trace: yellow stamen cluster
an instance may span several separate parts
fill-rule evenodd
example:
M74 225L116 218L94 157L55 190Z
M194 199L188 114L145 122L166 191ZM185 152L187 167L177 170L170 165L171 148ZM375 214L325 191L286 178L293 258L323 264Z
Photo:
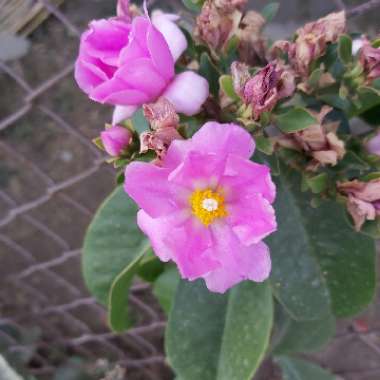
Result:
M193 214L198 217L198 218L203 224L207 226L212 223L214 219L221 218L227 216L227 212L225 208L224 197L219 192L215 192L210 189L204 190L197 190L193 192L190 198L190 202Z

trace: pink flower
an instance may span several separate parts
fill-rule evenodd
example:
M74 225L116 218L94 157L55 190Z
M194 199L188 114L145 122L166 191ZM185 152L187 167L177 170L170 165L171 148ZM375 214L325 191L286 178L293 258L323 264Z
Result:
M174 23L172 16L158 14L153 16L152 21L147 17L137 16L129 23L128 18L120 17L98 20L91 22L88 29L81 37L80 50L75 69L75 78L80 88L92 99L98 102L116 105L113 125L129 117L140 107L144 104L154 102L162 95L170 101L178 111L190 115L198 112L208 95L208 84L206 80L193 72L186 72L176 77L174 69L174 62L183 52L187 46L184 35ZM191 87L191 97L184 89L188 91Z
M271 265L268 246L261 240L276 230L276 222L274 210L271 205L274 200L276 191L267 166L255 163L249 160L254 151L255 145L248 132L235 124L219 124L215 122L208 122L189 140L176 140L172 142L160 168L150 163L135 162L127 166L125 173L125 190L141 208L137 215L138 224L148 237L157 256L164 261L172 260L176 263L183 278L191 280L204 278L209 290L222 293L242 280L263 281L269 276Z
M101 132L101 140L105 150L109 155L117 157L128 147L132 139L132 135L130 131L126 128L119 126L113 126L108 128Z
M378 133L367 142L366 147L369 153L375 155L380 156L380 130Z

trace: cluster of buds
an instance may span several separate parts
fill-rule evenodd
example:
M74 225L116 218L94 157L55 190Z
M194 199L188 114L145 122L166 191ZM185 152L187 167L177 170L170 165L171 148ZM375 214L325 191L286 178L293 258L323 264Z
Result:
M309 112L317 119L318 123L310 126L307 129L278 137L273 138L274 142L280 146L285 148L292 149L305 153L312 158L305 170L312 171L316 171L321 165L323 166L327 165L334 166L344 157L346 151L344 142L338 138L336 132L339 126L339 122L332 122L324 123L324 120L327 115L333 108L326 106L318 113Z
M372 221L380 216L380 178L374 179L367 182L356 180L340 183L338 183L338 190L347 197L347 207L348 211L352 217L356 230L359 231L367 220Z
M296 33L297 36L294 42L284 41L279 41L274 44L271 50L271 55L276 56L282 52L287 53L291 64L299 76L306 77L310 74L310 67L313 62L325 53L328 43L333 43L337 41L340 35L344 33L346 29L346 21L345 12L343 12L333 13L314 22L307 23L304 27L298 29Z
M242 98L245 104L252 107L252 115L255 120L259 120L261 116L264 112L271 112L280 100L292 96L296 88L294 75L291 69L279 62L271 62L251 78L247 65L236 62L232 64L231 71L235 90Z
M238 0L234 1L220 0L206 0L202 8L201 14L198 16L195 31L195 35L197 39L209 46L213 52L224 49L228 41L235 35L239 42L239 46L238 50L240 61L251 64L256 64L265 62L265 58L266 42L262 35L262 30L266 22L264 18L259 12L252 11L241 13L248 0Z

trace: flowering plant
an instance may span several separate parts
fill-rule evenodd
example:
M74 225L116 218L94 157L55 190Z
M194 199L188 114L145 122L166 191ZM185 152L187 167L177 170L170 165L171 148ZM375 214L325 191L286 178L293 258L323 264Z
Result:
M92 100L114 106L112 121L94 142L108 154L117 172L118 187L102 205L88 229L84 244L83 269L88 287L98 301L108 306L110 327L118 332L129 327L127 292L135 276L152 283L153 291L169 318L166 335L166 349L169 362L181 380L250 380L265 357L274 356L285 377L334 379L327 371L288 355L320 349L333 336L336 318L354 316L363 310L373 299L376 281L374 240L380 236L380 135L377 129L380 106L380 40L348 33L345 11L333 13L299 28L290 40L270 41L264 34L264 27L275 15L279 4L270 2L260 13L245 9L247 0L183 0L197 14L194 28L189 28L178 16L158 11L141 11L126 0L118 0L116 17L91 22L82 37L75 73L77 84ZM358 120L366 126L356 127Z

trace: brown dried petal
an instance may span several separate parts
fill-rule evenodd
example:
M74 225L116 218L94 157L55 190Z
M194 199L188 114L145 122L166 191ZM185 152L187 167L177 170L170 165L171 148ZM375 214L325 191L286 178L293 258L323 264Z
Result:
M338 184L338 189L342 192L346 194L352 194L357 198L367 202L375 202L380 200L380 179L376 179L368 182L364 182L357 180L350 181Z
M232 63L231 68L231 73L233 81L234 91L235 89L236 94L243 98L244 96L244 89L246 84L250 78L249 68L246 64L239 62L236 61Z
M376 216L376 212L375 208L371 203L363 201L350 195L348 198L347 205L348 212L349 212L353 219L356 230L359 232L366 220L375 220Z
M144 115L150 124L153 130L157 130L167 128L177 128L179 124L179 117L175 110L174 106L165 98L161 96L156 103L146 104L143 107Z

